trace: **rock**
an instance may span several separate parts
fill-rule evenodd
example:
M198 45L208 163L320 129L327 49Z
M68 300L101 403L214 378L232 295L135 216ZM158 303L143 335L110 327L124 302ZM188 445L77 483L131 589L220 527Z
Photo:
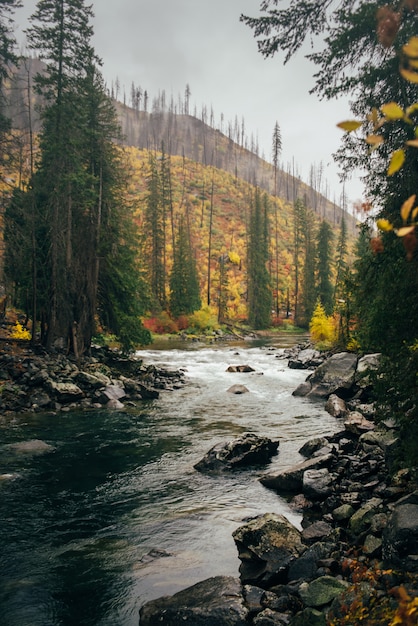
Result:
M304 456L308 458L312 457L313 454L318 450L327 446L329 442L325 437L319 437L311 439L307 442L299 449L299 453Z
M272 456L276 454L280 442L274 442L265 437L261 437L253 433L244 433L242 436L227 443L215 445L194 467L197 471L215 472L219 472L245 466L264 464L270 461Z
M339 522L341 522L347 520L352 517L355 511L353 507L349 504L343 504L338 507L332 511L332 515L335 520Z
M375 428L375 424L366 419L361 413L354 411L350 412L344 422L344 425L347 431L356 435L360 435L367 431L373 430Z
M240 571L242 584L255 584L262 587L270 586L285 579L287 569L292 560L300 555L304 549L300 533L284 516L272 513L268 513L252 520L234 531L233 537L237 546L239 559L241 560Z
M357 359L356 355L346 352L342 352L332 356L319 366L308 378L306 382L309 382L310 388L308 395L319 397L327 398L332 394L337 394L338 390L347 393L352 388L355 378Z
M312 367L316 367L321 364L322 360L320 352L311 348L307 348L300 351L294 358L290 358L288 362L288 367L291 369L306 369Z
M376 371L380 365L381 357L380 353L366 355L360 358L357 365L357 369L355 379L356 385L361 388L365 388L371 384L370 376L370 372Z
M308 498L312 500L323 500L332 493L332 484L335 478L333 475L331 475L327 468L322 468L318 469L308 469L303 474L302 484L303 494Z
M36 439L32 440L10 444L7 444L7 448L19 453L29 454L36 455L42 454L54 451L55 449L54 447L41 440Z
M106 403L111 400L119 400L127 395L125 391L121 386L116 385L109 385L101 391L101 395L104 403Z
M144 626L153 626L160 625L173 626L185 623L191 626L248 626L247 618L248 610L245 606L242 592L242 588L238 579L232 577L218 576L200 582L171 596L162 597L146 603L140 610L139 625Z
M327 622L325 615L321 612L315 609L308 607L302 611L296 614L289 622L289 626L326 626Z
M292 396L299 397L304 397L308 395L312 388L310 383L306 381L302 383L292 392Z
M253 621L254 626L288 626L289 620L287 614L282 614L268 608L265 609L256 616Z
M238 384L234 384L236 385L232 385L228 390L227 388L227 392L234 394L241 394L248 393L249 391L247 387L243 385Z
M302 538L305 543L311 544L318 541L330 536L333 530L332 526L323 520L320 520L310 525L303 529L302 534Z
M123 403L116 399L111 399L106 403L105 407L108 409L113 410L121 410L125 408Z
M402 499L396 506L388 521L387 526L383 534L382 556L386 563L392 566L401 568L413 572L418 572L418 502L408 501L408 499Z
M232 365L228 367L226 371L228 372L237 373L246 373L253 372L256 370L255 369L248 365Z
M50 392L54 394L58 401L58 402L65 403L74 402L80 400L84 397L84 392L74 383L50 381L48 385Z
M371 498L359 509L354 513L349 522L349 529L353 535L358 536L369 529L373 516L377 514L378 508L382 503L381 498Z
M297 493L302 492L303 486L303 478L304 472L310 469L318 469L330 465L334 457L332 454L327 454L323 456L313 458L298 464L290 468L273 475L265 475L260 478L260 482L265 486L279 492L290 492Z
M288 577L290 581L302 580L306 581L311 580L317 577L318 565L318 561L328 556L330 549L329 544L317 542L306 550L302 555L294 560L290 565L288 573Z
M376 557L380 553L382 546L382 540L371 534L366 536L363 547L363 552L367 555L371 557Z
M327 412L334 417L339 418L344 417L348 411L344 400L339 397L335 394L331 394L328 399L324 407Z
M80 371L77 375L76 380L82 385L86 385L96 389L105 386L110 386L111 382L110 378L103 374L99 372L93 374L84 371Z
M300 586L299 591L300 597L307 606L314 607L320 607L330 603L335 598L342 594L349 586L349 583L345 581L339 580L331 576L323 576L311 582L305 582Z

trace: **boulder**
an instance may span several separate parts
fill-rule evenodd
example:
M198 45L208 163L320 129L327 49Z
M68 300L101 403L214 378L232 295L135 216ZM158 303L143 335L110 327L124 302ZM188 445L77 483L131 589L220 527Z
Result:
M289 626L326 626L327 622L326 616L321 612L313 608L307 607L302 611L296 614L293 618L289 624Z
M286 572L291 562L303 552L305 548L301 541L301 533L284 516L272 513L268 513L252 520L234 531L233 535L238 551L238 556L241 561L240 570L242 584L255 584L262 587L268 587L275 583L279 583L286 579Z
M372 498L366 502L351 516L349 523L349 529L353 535L357 536L369 529L373 517L379 512L378 507L382 504L382 500L379 498Z
M382 552L383 558L389 565L407 570L413 572L418 572L418 492L414 492L411 496L401 499L396 505L388 520L388 522L383 534L383 539Z
M105 405L108 401L119 400L127 395L126 394L125 390L121 387L117 385L107 385L101 392L102 400Z
M300 586L299 591L300 596L305 604L310 607L321 607L332 602L335 598L339 596L349 587L349 583L345 581L339 580L331 576L323 576L310 582L305 582Z
M273 455L277 454L279 443L278 441L274 442L265 437L261 437L253 433L244 433L243 435L229 442L215 445L194 467L197 471L212 472L219 472L245 466L264 464L270 461Z
M291 467L276 474L265 475L260 478L260 482L267 487L275 490L278 492L289 492L298 493L302 492L303 486L303 476L306 471L312 469L318 469L329 466L334 458L332 454L326 454L326 455L315 457Z
M84 392L76 384L67 382L58 382L50 381L48 385L50 392L53 393L57 400L61 403L66 403L75 402L81 400L84 396Z
M304 472L302 481L303 487L303 494L308 498L312 500L323 500L332 493L332 485L335 479L335 477L329 472L327 468L321 468L319 469L309 469Z
M227 388L227 392L238 395L241 394L248 393L249 391L247 387L243 385L238 384L234 384L236 385L232 385L228 390Z
M249 610L245 607L241 584L238 579L232 577L218 576L200 582L171 596L166 596L147 602L140 610L139 625L144 626L151 626L160 625L173 626L182 623L199 626L248 626L247 617Z
M311 348L301 350L295 357L289 359L288 364L289 369L306 369L312 367L316 367L321 364L322 360L320 352L316 350Z
M368 431L374 430L375 424L366 419L362 414L356 411L353 411L349 413L344 422L344 426L347 431L351 433L356 435L360 435Z
M248 365L231 365L227 368L226 372L237 373L246 373L253 372L256 370L255 369Z
M374 354L369 354L362 357L358 361L355 379L356 385L361 388L365 388L370 386L371 382L370 377L370 372L376 371L378 369L381 359L381 353L376 353Z
M51 452L55 450L55 448L49 444L39 439L35 439L11 444L8 444L4 447L16 452L31 455L38 455L47 453Z
M100 372L95 372L95 375L85 371L80 371L77 375L77 381L82 385L86 385L95 389L112 384L110 378Z
M318 367L308 378L303 384L306 390L305 383L309 383L309 391L306 395L318 397L327 398L332 394L336 394L340 392L347 394L354 384L357 362L357 356L351 353L344 352L333 355ZM300 395L297 389L293 395Z
M334 417L339 418L343 417L348 413L347 408L344 400L335 394L331 394L325 404L325 409L328 413Z

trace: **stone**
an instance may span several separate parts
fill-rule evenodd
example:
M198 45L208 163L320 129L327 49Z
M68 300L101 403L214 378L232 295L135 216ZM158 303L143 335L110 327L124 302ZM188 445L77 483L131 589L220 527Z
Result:
M229 388L227 390L228 393L236 394L237 395L247 393L249 392L249 390L246 386L238 384L234 384L236 385L233 385Z
M323 520L320 520L310 525L303 529L302 534L302 538L305 543L312 543L330 536L333 530L332 526Z
M123 403L116 399L111 399L106 403L105 408L112 410L121 410L125 408Z
M351 389L354 383L357 363L357 357L354 353L342 352L333 355L318 367L307 379L311 386L311 389L308 395L318 397L327 398L332 394L337 394L338 391L346 392Z
M310 582L303 582L299 589L299 594L304 603L308 606L313 607L320 607L328 604L345 591L349 587L349 583L330 576L322 576Z
M332 511L332 515L335 520L339 522L347 520L352 517L355 511L353 507L349 504L343 504L338 507Z
M286 579L286 572L292 560L300 555L305 549L301 541L301 533L284 516L272 513L266 513L265 515L257 517L234 531L233 537L237 547L239 559L241 560L240 571L241 580L243 584L253 584L263 587L268 587L274 584L279 583Z
M50 392L54 394L58 402L65 403L72 402L80 400L84 397L84 392L74 383L50 381L48 385Z
M382 504L382 500L379 498L371 498L356 511L350 519L349 524L349 530L353 535L357 536L368 530L370 526L372 518L378 513L378 507Z
M356 435L360 435L367 431L373 430L375 428L375 424L366 419L362 414L356 411L354 411L349 413L344 422L344 426L348 432L352 433Z
M345 417L348 411L345 401L341 398L335 394L331 394L325 404L325 409L328 413L334 417L339 418Z
M289 622L289 626L326 626L327 622L325 615L321 612L315 609L308 607L302 611L296 614Z
M412 572L418 572L418 503L402 498L401 503L397 503L389 519L383 534L382 556L385 561L392 566L399 567Z
M289 359L288 364L289 369L306 369L310 367L314 367L318 366L322 362L320 352L311 348L307 348L302 350L294 357Z
M308 458L312 457L313 454L320 449L326 447L328 444L328 440L324 437L318 437L312 439L308 441L299 449L299 453L304 456Z
M101 392L102 396L104 399L104 403L110 400L119 400L127 395L125 391L122 387L113 384L105 387Z
M166 596L147 602L140 610L139 625L144 626L151 626L160 625L173 626L182 623L199 626L248 626L247 616L249 611L245 606L241 585L238 579L225 576L218 576L200 582L171 596Z
M377 370L380 364L381 358L381 354L379 353L365 355L359 359L357 366L356 374L355 379L356 385L361 388L365 388L370 386L371 382L370 377L370 372L373 372Z
M219 472L247 466L264 464L270 461L272 456L277 454L279 443L278 441L274 442L266 437L261 437L253 433L244 433L243 435L229 442L215 445L194 467L197 471L215 472Z
M266 608L256 616L252 622L254 626L288 626L289 620L288 615L281 613L275 611L268 608Z
M311 500L323 500L332 493L332 484L335 478L329 471L327 468L322 468L318 469L308 469L303 474L302 486L304 495Z
M44 441L37 439L26 441L11 444L7 444L5 447L16 452L26 454L34 455L38 455L51 452L55 450L53 446L49 444Z
M279 492L289 492L298 493L302 492L303 484L303 476L305 471L311 469L318 469L330 465L333 459L333 454L327 454L320 457L315 457L291 467L276 474L265 475L260 478L260 482L265 486Z
M318 542L311 546L299 557L292 561L289 567L288 574L288 579L291 581L302 580L306 581L311 580L317 577L318 565L318 561L328 556L330 551L330 545L323 542ZM302 539L303 537L303 531L302 533Z
M378 556L381 550L382 546L382 540L379 538L369 533L365 538L363 546L363 552L370 557L374 557Z
M228 366L227 371L226 369L227 372L236 373L246 373L253 372L256 370L255 369L248 365L230 365L232 366Z
M84 371L80 371L76 378L79 384L89 386L95 389L101 388L101 387L110 385L111 383L110 378L99 372L93 374Z

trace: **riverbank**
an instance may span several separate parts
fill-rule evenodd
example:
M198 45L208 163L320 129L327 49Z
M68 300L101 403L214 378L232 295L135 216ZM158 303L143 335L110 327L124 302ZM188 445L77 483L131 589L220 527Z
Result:
M76 410L101 409L121 409L125 407L133 407L145 400L157 398L161 390L175 390L184 383L184 373L179 370L174 371L149 365L144 365L140 357L125 357L120 352L100 347L92 347L91 356L86 356L78 361L60 352L47 352L40 346L31 347L29 343L3 339L0 354L0 411L4 413L43 412L55 413Z
M334 356L330 361L338 365L338 375L332 384L325 365L316 369L296 393L323 397L328 410L341 420L341 431L335 435L311 440L300 451L306 459L303 463L274 475L267 474L260 479L265 487L291 499L292 506L302 514L302 530L298 530L283 516L269 513L249 521L234 531L233 535L241 562L239 578L217 577L202 582L173 596L150 601L141 609L141 625L191 623L199 617L199 624L225 626L251 624L258 626L337 626L417 624L418 592L418 488L415 474L409 469L395 470L399 461L396 425L388 422L377 424L366 370L361 363L361 376L356 375L361 360L348 353ZM346 376L341 374L344 360ZM369 363L377 360L375 354Z

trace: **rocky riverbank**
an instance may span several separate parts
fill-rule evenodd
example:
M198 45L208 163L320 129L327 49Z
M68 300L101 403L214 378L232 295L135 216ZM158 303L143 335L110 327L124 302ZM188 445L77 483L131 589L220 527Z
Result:
M343 353L332 356L318 366L295 393L325 398L327 409L341 421L341 431L336 435L308 441L301 450L306 461L276 475L266 474L260 480L268 488L288 497L294 509L302 514L301 529L296 528L283 516L270 513L247 521L233 533L241 564L238 578L218 577L203 581L174 595L149 602L140 610L140 625L164 624L174 626L185 623L207 626L310 626L418 624L418 490L415 477L409 469L395 470L398 448L396 424L376 423L369 375L379 359L377 354L359 360L355 355ZM254 437L240 438L237 442L237 459L242 467L242 453L249 451L250 463L254 460ZM229 442L222 451L216 450L217 462L227 460L226 471L234 467L231 458L234 445ZM300 351L290 356L293 361L301 360L312 365L317 355ZM208 467L213 472L212 460Z
M0 409L1 413L18 412L58 412L76 410L101 409L122 409L126 407L133 407L144 400L157 398L161 390L174 390L184 383L184 372L167 370L150 365L144 365L140 358L122 356L119 352L104 348L93 348L91 354L77 362L61 352L49 353L39 347L33 348L11 341L2 343L0 355Z

